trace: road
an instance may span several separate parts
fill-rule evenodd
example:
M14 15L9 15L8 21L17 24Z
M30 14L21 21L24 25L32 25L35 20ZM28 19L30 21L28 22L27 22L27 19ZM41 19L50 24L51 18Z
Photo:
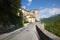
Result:
M26 28L20 32L19 33L20 30L15 33L14 33L7 37L1 40L39 40L39 37L37 33L36 28L34 23L29 23L31 24L28 24Z

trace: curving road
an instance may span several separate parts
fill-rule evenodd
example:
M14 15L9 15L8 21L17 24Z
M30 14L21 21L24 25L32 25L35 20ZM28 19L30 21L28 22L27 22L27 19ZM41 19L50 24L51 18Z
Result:
M31 23L27 25L22 31L20 30L14 33L9 36L8 36L5 38L1 40L39 40L39 37L37 33L36 28L34 23ZM20 31L22 32L19 32Z

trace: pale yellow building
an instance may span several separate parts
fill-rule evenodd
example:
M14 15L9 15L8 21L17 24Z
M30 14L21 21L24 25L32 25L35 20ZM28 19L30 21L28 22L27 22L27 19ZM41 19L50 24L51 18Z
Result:
M40 21L39 16L39 10L31 10L29 11L22 8L18 9L21 10L23 15L23 19L28 22L30 23L31 22L39 22Z

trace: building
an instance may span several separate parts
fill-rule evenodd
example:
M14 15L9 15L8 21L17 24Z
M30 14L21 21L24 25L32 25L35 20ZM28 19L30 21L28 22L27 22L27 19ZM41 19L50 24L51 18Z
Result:
M39 10L29 10L31 11L27 10L26 10L22 8L18 9L22 11L24 21L29 22L29 23L32 22L39 22L40 21L39 16Z

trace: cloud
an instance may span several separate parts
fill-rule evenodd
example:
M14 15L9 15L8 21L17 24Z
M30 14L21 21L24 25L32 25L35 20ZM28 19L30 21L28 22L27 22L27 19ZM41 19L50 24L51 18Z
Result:
M60 14L60 8L55 8L48 10L48 13L53 14L51 15Z
M57 4L52 4L52 6L55 6Z
M43 15L39 17L43 18L48 18L48 16L46 15Z
M23 6L21 7L25 9L26 7L27 6Z
M43 9L43 7L38 8L41 9Z
M57 5L53 3L52 6L53 7L55 7Z
M28 0L30 2L33 0Z
M26 5L30 6L32 1L33 0L28 0L28 4Z
M43 18L47 18L54 15L59 14L60 14L60 8L43 8L45 9L41 9L40 12L40 17Z

